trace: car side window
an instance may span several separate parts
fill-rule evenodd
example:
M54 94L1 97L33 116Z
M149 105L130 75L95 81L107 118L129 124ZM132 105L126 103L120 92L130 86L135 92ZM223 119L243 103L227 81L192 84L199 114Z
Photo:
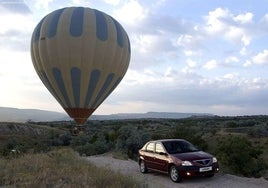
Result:
M154 145L156 145L152 142L153 143L149 143L146 148L146 151L150 152L154 152Z
M165 153L165 151L162 145L163 144L157 143L156 144L156 153L161 153L159 152Z

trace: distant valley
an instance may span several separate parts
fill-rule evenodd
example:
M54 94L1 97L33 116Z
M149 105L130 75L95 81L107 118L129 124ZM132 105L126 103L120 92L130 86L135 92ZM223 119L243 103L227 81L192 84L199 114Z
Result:
M66 121L71 120L67 114L58 112L42 110L34 109L23 109L4 107L0 107L0 122L19 122L36 121L34 122L43 121ZM88 119L91 120L114 120L119 119L117 120L128 119L144 119L157 118L174 119L178 119L191 117L196 116L214 116L213 114L203 113L189 113L167 112L148 112L146 113L122 113L107 115L93 115Z

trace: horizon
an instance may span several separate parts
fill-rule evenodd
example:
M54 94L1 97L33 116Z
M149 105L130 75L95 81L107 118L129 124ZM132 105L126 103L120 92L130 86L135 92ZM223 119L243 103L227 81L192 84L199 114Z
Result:
M189 112L165 111L148 111L146 112L135 112L131 113L128 112L104 114L94 114L94 113L88 118L89 120L91 116L105 116L120 115L120 114L124 115L141 114L158 113L183 114L193 114L191 115L197 114L198 116L198 114L206 116L207 115L221 117L235 117L252 116L268 116L268 114L254 114L236 115L221 115L204 112ZM62 111L44 110L45 109L26 108L8 107L6 107L0 106L0 108L5 108L21 110L34 110L48 112L59 113L64 115L68 117L68 114L64 111L60 112ZM72 119L71 117L70 119Z

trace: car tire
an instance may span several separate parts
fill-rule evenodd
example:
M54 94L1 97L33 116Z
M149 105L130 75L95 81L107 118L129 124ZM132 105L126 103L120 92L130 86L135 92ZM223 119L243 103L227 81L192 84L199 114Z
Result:
M147 167L143 159L142 161L141 159L140 163L139 167L140 165L140 169L141 173L147 173L148 171Z
M181 182L182 180L181 175L180 177L179 172L176 166L174 165L172 165L169 170L169 174L170 178L173 182Z

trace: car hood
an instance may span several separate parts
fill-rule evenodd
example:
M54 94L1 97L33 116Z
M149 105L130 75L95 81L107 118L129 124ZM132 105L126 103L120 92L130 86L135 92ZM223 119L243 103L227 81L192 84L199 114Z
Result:
M182 153L172 154L172 156L177 158L181 160L190 160L188 161L201 159L208 158L212 158L213 156L205 152L201 151L196 151L198 152L192 152Z

